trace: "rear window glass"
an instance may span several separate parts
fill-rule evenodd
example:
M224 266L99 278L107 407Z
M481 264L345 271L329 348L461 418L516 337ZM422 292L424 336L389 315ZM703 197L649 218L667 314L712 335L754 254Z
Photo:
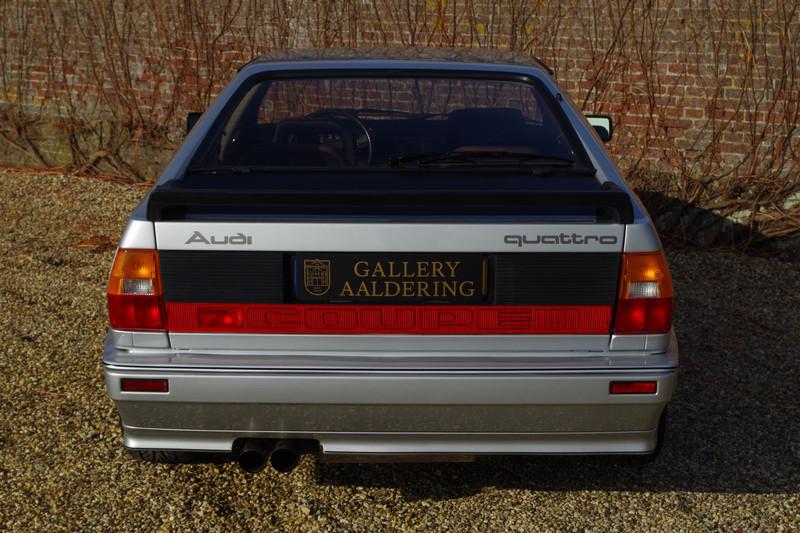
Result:
M360 77L356 78L278 79L257 81L245 91L241 91L212 128L192 164L198 166L305 167L368 167L385 168L409 163L458 164L551 159L583 165L582 153L564 120L559 120L553 100L536 85L522 82L463 78Z
M261 102L259 116L260 123L276 123L287 119L300 118L312 113L328 109L342 109L365 113L375 110L371 118L388 120L397 117L398 113L413 115L435 115L439 118L445 118L450 112L465 109L503 108L517 110L523 119L541 123L541 111L530 86L520 83L474 80L444 79L314 79L310 80L279 80L271 82ZM380 110L389 112L381 118Z

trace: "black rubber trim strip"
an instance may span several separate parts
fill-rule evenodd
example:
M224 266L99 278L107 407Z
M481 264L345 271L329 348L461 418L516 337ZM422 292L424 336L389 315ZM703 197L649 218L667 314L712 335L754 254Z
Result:
M594 208L598 210L598 218L611 222L628 224L633 222L633 208L628 194L618 188L590 192L560 191L432 191L428 190L388 191L361 191L323 190L308 191L296 190L215 190L211 189L191 190L163 187L157 187L150 194L147 205L147 219L153 221L182 220L188 210L199 207L230 208L259 207L296 207L301 215L304 208L324 207L405 206L413 213L414 207L423 206L457 208L461 206L494 208L511 207L554 208Z

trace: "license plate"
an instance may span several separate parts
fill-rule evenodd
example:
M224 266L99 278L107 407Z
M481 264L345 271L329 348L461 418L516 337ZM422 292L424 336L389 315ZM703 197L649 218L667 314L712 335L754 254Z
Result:
M293 273L293 292L298 302L313 303L350 303L402 304L406 303L479 304L485 302L488 294L488 260L480 254L436 254L332 253L301 253L294 256Z

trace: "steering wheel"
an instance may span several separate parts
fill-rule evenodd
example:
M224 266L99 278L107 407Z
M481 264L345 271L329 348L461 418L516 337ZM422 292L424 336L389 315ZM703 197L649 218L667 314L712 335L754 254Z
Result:
M336 110L321 110L309 114L307 117L312 118L320 118L343 119L355 124L361 132L355 137L355 148L357 152L366 150L366 167L371 164L373 156L373 143L370 131L363 121L355 115L346 111Z

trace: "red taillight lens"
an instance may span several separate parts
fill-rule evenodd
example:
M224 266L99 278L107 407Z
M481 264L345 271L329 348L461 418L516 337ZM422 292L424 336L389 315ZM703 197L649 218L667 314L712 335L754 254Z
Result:
M116 255L109 279L107 291L109 317L112 328L127 330L145 330L149 331L166 329L165 313L161 295L161 286L158 268L158 255L156 250L121 250Z
M672 312L672 298L659 298L647 299L641 299L619 300L618 305L615 328L615 333L661 333L668 332L671 326Z
M655 394L657 391L657 381L641 381L639 382L611 382L610 387L610 394Z
M125 392L149 392L166 393L169 391L168 380L164 379L149 379L127 378L122 378L120 384L121 390Z
M633 334L666 333L671 329L673 306L673 291L668 268L662 252L651 253L627 253L623 255L622 269L614 332L618 334Z
M112 328L126 330L165 330L161 303L159 296L115 295L108 294L108 305L109 317Z

